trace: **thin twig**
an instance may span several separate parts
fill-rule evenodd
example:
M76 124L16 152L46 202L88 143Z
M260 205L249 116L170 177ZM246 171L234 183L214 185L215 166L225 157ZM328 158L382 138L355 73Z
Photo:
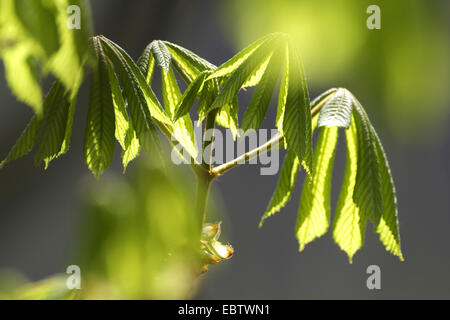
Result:
M247 161L259 155L269 151L276 147L281 147L284 143L284 135L279 134L264 144L228 162L221 165L215 167L210 170L214 176L219 176L240 164L243 164ZM318 114L321 109L328 100L334 93L333 91L323 99L316 105L311 109L311 118Z

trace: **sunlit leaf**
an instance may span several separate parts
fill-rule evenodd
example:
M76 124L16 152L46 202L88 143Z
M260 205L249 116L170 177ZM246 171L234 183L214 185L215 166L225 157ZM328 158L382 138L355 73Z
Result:
M260 45L238 66L224 83L222 88L219 94L207 111L210 111L214 109L223 107L231 102L241 88L244 83L252 73L273 51L276 47L277 42L273 39L264 42ZM210 80L213 77L209 76Z
M332 229L333 237L336 243L340 248L348 254L350 263L351 263L354 255L362 246L364 242L364 235L367 222L365 216L361 216L360 211L353 199L353 194L355 186L357 169L358 145L356 126L354 123L346 130L346 147L347 147L345 172L338 201Z
M160 67L164 71L162 72L166 72L169 70L171 59L171 55L167 48L163 42L158 40L156 40L151 43L151 50L155 59L156 63L156 65Z
M123 95L127 101L133 126L136 131L137 136L141 145L148 149L156 148L156 150L160 150L159 141L159 137L152 119L152 115L157 115L159 119L170 122L162 109L140 70L128 55L121 49L109 40L102 38L101 39L106 54L110 59L114 65L119 75L123 88Z
M44 104L44 115L34 115L10 151L7 156L0 164L0 168L8 163L21 157L27 154L31 151L35 144L43 123L44 117L47 114L48 110L53 108L55 101L59 101L61 92L61 83L55 82L49 91L45 99Z
M188 112L176 121L173 127L173 135L176 140L179 141L186 151L194 158L196 157L198 152L195 141L195 137L192 122ZM164 103L167 112L171 117L176 112L180 102L183 98L171 68L166 73L162 73L162 84Z
M61 150L64 149L63 144L66 137L66 130L69 124L70 128L71 126L73 114L73 110L70 98L70 93L64 87L62 83L57 82L51 90L55 90L55 94L49 94L49 98L53 99L48 102L48 109L42 134L36 150L35 159L35 164L38 165L41 161L45 161L45 168L47 168L50 161L61 155Z
M125 87L126 91L132 90L139 100L140 106L140 111L145 120L146 124L150 130L152 118L165 124L171 124L171 122L163 110L153 91L147 82L142 72L130 56L119 46L110 40L101 36L101 40L105 47L105 52L112 61L120 76L122 83ZM135 126L137 132L141 131ZM127 83L126 87L124 83ZM128 86L131 89L127 89Z
M183 116L189 112L193 105L195 100L203 85L205 79L208 73L207 71L201 73L189 86L184 93L180 101L178 106L176 108L174 117L174 121L176 121Z
M242 86L242 88L252 87L258 85L260 82L263 76L264 75L270 60L271 60L271 56L268 56L255 70L244 83Z
M127 113L126 106L119 84L117 77L110 63L107 63L109 80L114 108L115 122L115 136L122 148L122 162L124 170L125 171L128 164L130 162L139 155L140 150L140 146L138 138Z
M283 132L286 138L288 148L291 148L296 153L305 169L309 174L311 165L312 151L311 122L311 114L308 90L306 85L306 81L300 57L295 47L290 42L289 49L289 71L288 90L283 120Z
M259 39L242 50L232 58L217 68L216 71L209 76L209 79L226 76L231 74L239 68L244 61L248 58L261 46L265 43L270 41L280 36L277 32L266 36L260 39ZM252 72L258 64L266 60L263 60L256 64L252 70L246 75L247 77L241 82L244 82L250 76Z
M265 117L275 87L277 82L280 69L280 58L278 54L274 54L270 60L270 62L262 77L248 106L244 114L241 126L244 132L250 129L259 129Z
M284 134L283 126L285 109L287 98L289 83L289 71L290 73L289 64L289 47L286 42L283 47L284 47L284 56L281 77L280 89L278 97L278 101L276 119L276 126L278 130L281 134Z
M362 215L368 217L376 227L378 225L381 217L383 208L382 191L380 172L380 165L375 143L375 138L372 133L371 125L365 112L357 100L353 98L354 102L353 117L357 129L358 139L358 168L355 185L354 200L360 209Z
M342 128L349 128L352 116L353 104L353 99L349 91L344 89L340 88L327 100L325 104L322 108L320 114L318 122L319 127L324 126L332 127L334 126Z
M324 234L328 229L330 217L330 198L332 171L335 151L337 142L338 128L334 127L333 128L323 127L322 126L314 153L312 177L308 175L303 186L296 226L296 235L300 245L300 252L304 249L305 245Z
M215 66L204 59L200 57L191 51L184 48L178 45L171 43L165 40L164 43L167 47L172 56L172 59L176 62L175 66L179 66L184 72L188 78L188 85L192 81L202 72L207 70L211 71L216 69L216 66Z
M144 51L138 60L137 64L139 68L145 77L146 80L149 85L153 84L152 83L153 76L154 72L155 60L152 53L152 43L150 43L144 50Z
M239 109L238 100L236 96L232 103L227 105L219 110L216 116L216 123L222 127L230 129L235 140L238 135L239 137L238 124L238 111Z
M375 139L375 143L380 165L380 174L383 193L383 209L379 224L375 229L378 234L379 234L380 240L385 246L386 250L399 257L400 260L404 260L401 249L399 228L398 221L397 203L395 187L387 158L380 141L374 129L372 129Z
M287 150L286 156L282 166L277 185L271 199L269 204L260 222L259 226L261 227L265 220L274 214L278 212L286 205L290 198L294 187L299 168L300 163L297 155L292 150ZM313 133L317 125L318 116L317 115L313 118L312 129Z
M114 143L115 127L114 110L111 91L109 84L108 62L99 39L93 38L94 49L97 57L97 66L92 70L91 81L91 89L84 143L84 155L85 161L89 168L97 178L104 170L109 167L113 159L114 151Z
M20 43L11 48L3 51L2 56L5 68L5 77L9 87L13 93L20 101L24 102L33 108L36 113L42 114L42 93L37 68L36 60L29 55L29 51L28 44Z

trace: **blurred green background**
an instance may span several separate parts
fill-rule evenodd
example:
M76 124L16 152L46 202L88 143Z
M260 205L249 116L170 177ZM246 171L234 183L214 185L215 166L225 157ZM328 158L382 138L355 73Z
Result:
M195 283L192 271L190 237L194 180L188 168L162 169L145 157L131 165L126 177L121 176L120 158L117 154L112 168L97 182L89 173L81 157L89 89L88 81L81 87L70 151L44 172L33 167L31 156L21 159L0 170L0 268L11 271L3 277L4 293L26 281L19 273L34 281L65 272L67 265L81 265L84 298L177 298L181 297L234 299L353 298L449 298L450 269L449 234L450 217L447 198L450 193L450 123L449 62L450 2L445 0L427 1L364 1L360 0L270 1L153 1L91 0L95 34L102 34L120 44L136 59L153 39L165 39L188 48L217 65L223 63L243 47L264 34L276 31L287 31L295 38L301 52L312 98L331 87L347 87L362 102L380 136L389 158L398 193L400 226L405 262L401 263L384 251L376 236L368 228L366 243L350 265L328 234L316 241L300 255L294 233L295 220L302 180L297 185L294 197L288 206L259 230L257 225L275 187L277 176L261 176L255 165L241 166L218 180L212 190L223 198L223 210L210 209L208 221L223 220L225 242L230 241L237 251L232 259L213 267ZM15 100L4 81L0 81L0 155L5 155L31 116L31 110ZM366 289L366 267L371 264L380 265L382 272L382 291L373 292ZM332 196L332 209L335 205L343 172L345 155L339 142ZM377 4L381 9L381 30L367 30L367 6ZM276 108L270 108L264 127L273 127ZM168 251L175 252L169 262L161 264ZM247 104L251 95L242 95L241 107ZM21 295L21 288L12 294ZM160 91L156 80L155 91Z
M448 1L411 1L407 0L387 1L352 1L348 0L308 1L291 0L271 1L249 0L251 1L233 1L227 8L227 28L232 30L233 40L237 47L242 47L259 37L274 30L287 32L298 40L310 87L327 89L331 86L343 86L354 92L366 106L372 116L377 116L387 124L396 137L407 143L414 143L419 139L430 139L445 132L446 121L449 117L450 47L450 34L448 20L450 8ZM381 30L365 28L367 18L372 14L366 14L366 9L374 3L381 8Z

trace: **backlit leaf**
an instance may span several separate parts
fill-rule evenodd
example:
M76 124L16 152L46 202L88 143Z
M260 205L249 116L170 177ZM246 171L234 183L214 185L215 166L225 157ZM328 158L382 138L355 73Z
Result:
M93 38L94 49L97 57L97 66L92 69L91 80L91 88L84 142L84 155L85 161L92 173L97 177L112 163L114 152L114 142L115 128L114 109L111 91L109 84L108 62L99 39Z
M327 230L329 226L330 214L330 198L332 171L335 151L337 142L338 128L334 127L333 128L323 127L322 126L314 153L312 176L308 175L303 186L296 226L296 235L300 245L300 252L304 249L305 245L324 234Z

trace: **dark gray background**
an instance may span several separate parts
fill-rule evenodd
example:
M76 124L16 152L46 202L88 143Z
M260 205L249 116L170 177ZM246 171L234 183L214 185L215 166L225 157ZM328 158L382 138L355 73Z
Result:
M230 261L210 268L199 288L196 298L226 299L371 298L450 298L450 213L448 207L450 192L450 122L447 115L446 127L441 136L423 143L402 143L383 129L383 119L377 119L375 126L379 131L388 155L398 191L402 245L406 261L402 262L386 252L369 224L364 248L354 257L354 263L350 265L345 254L334 243L329 233L311 244L300 255L294 233L295 221L301 183L297 184L293 199L279 215L268 220L262 230L256 227L275 186L277 176L260 176L258 166L241 166L219 180L213 191L221 193L224 205L224 230L237 251ZM78 202L82 181L93 179L83 162L82 145L87 104L88 87L84 83L78 104L70 152L54 162L46 172L34 167L32 156L20 159L0 171L0 269L11 268L19 270L34 280L59 272L64 272L67 265L77 261L70 261L70 250L79 212ZM154 39L166 39L191 49L217 65L234 55L236 49L221 12L223 6L214 1L145 1L95 0L92 5L96 34L103 34L124 46L133 57L137 57L147 43ZM4 81L0 81L0 155L4 156L31 116L31 110L15 100ZM366 267L372 264L380 265L382 274L382 291L369 291L366 287ZM335 173L336 180L342 177L344 154L340 150L337 157ZM120 161L117 156L111 172L121 172ZM325 88L309 87L313 98ZM271 107L270 115L266 127L273 123L274 112ZM336 202L337 188L333 189L332 203ZM345 84L333 83L329 87Z

